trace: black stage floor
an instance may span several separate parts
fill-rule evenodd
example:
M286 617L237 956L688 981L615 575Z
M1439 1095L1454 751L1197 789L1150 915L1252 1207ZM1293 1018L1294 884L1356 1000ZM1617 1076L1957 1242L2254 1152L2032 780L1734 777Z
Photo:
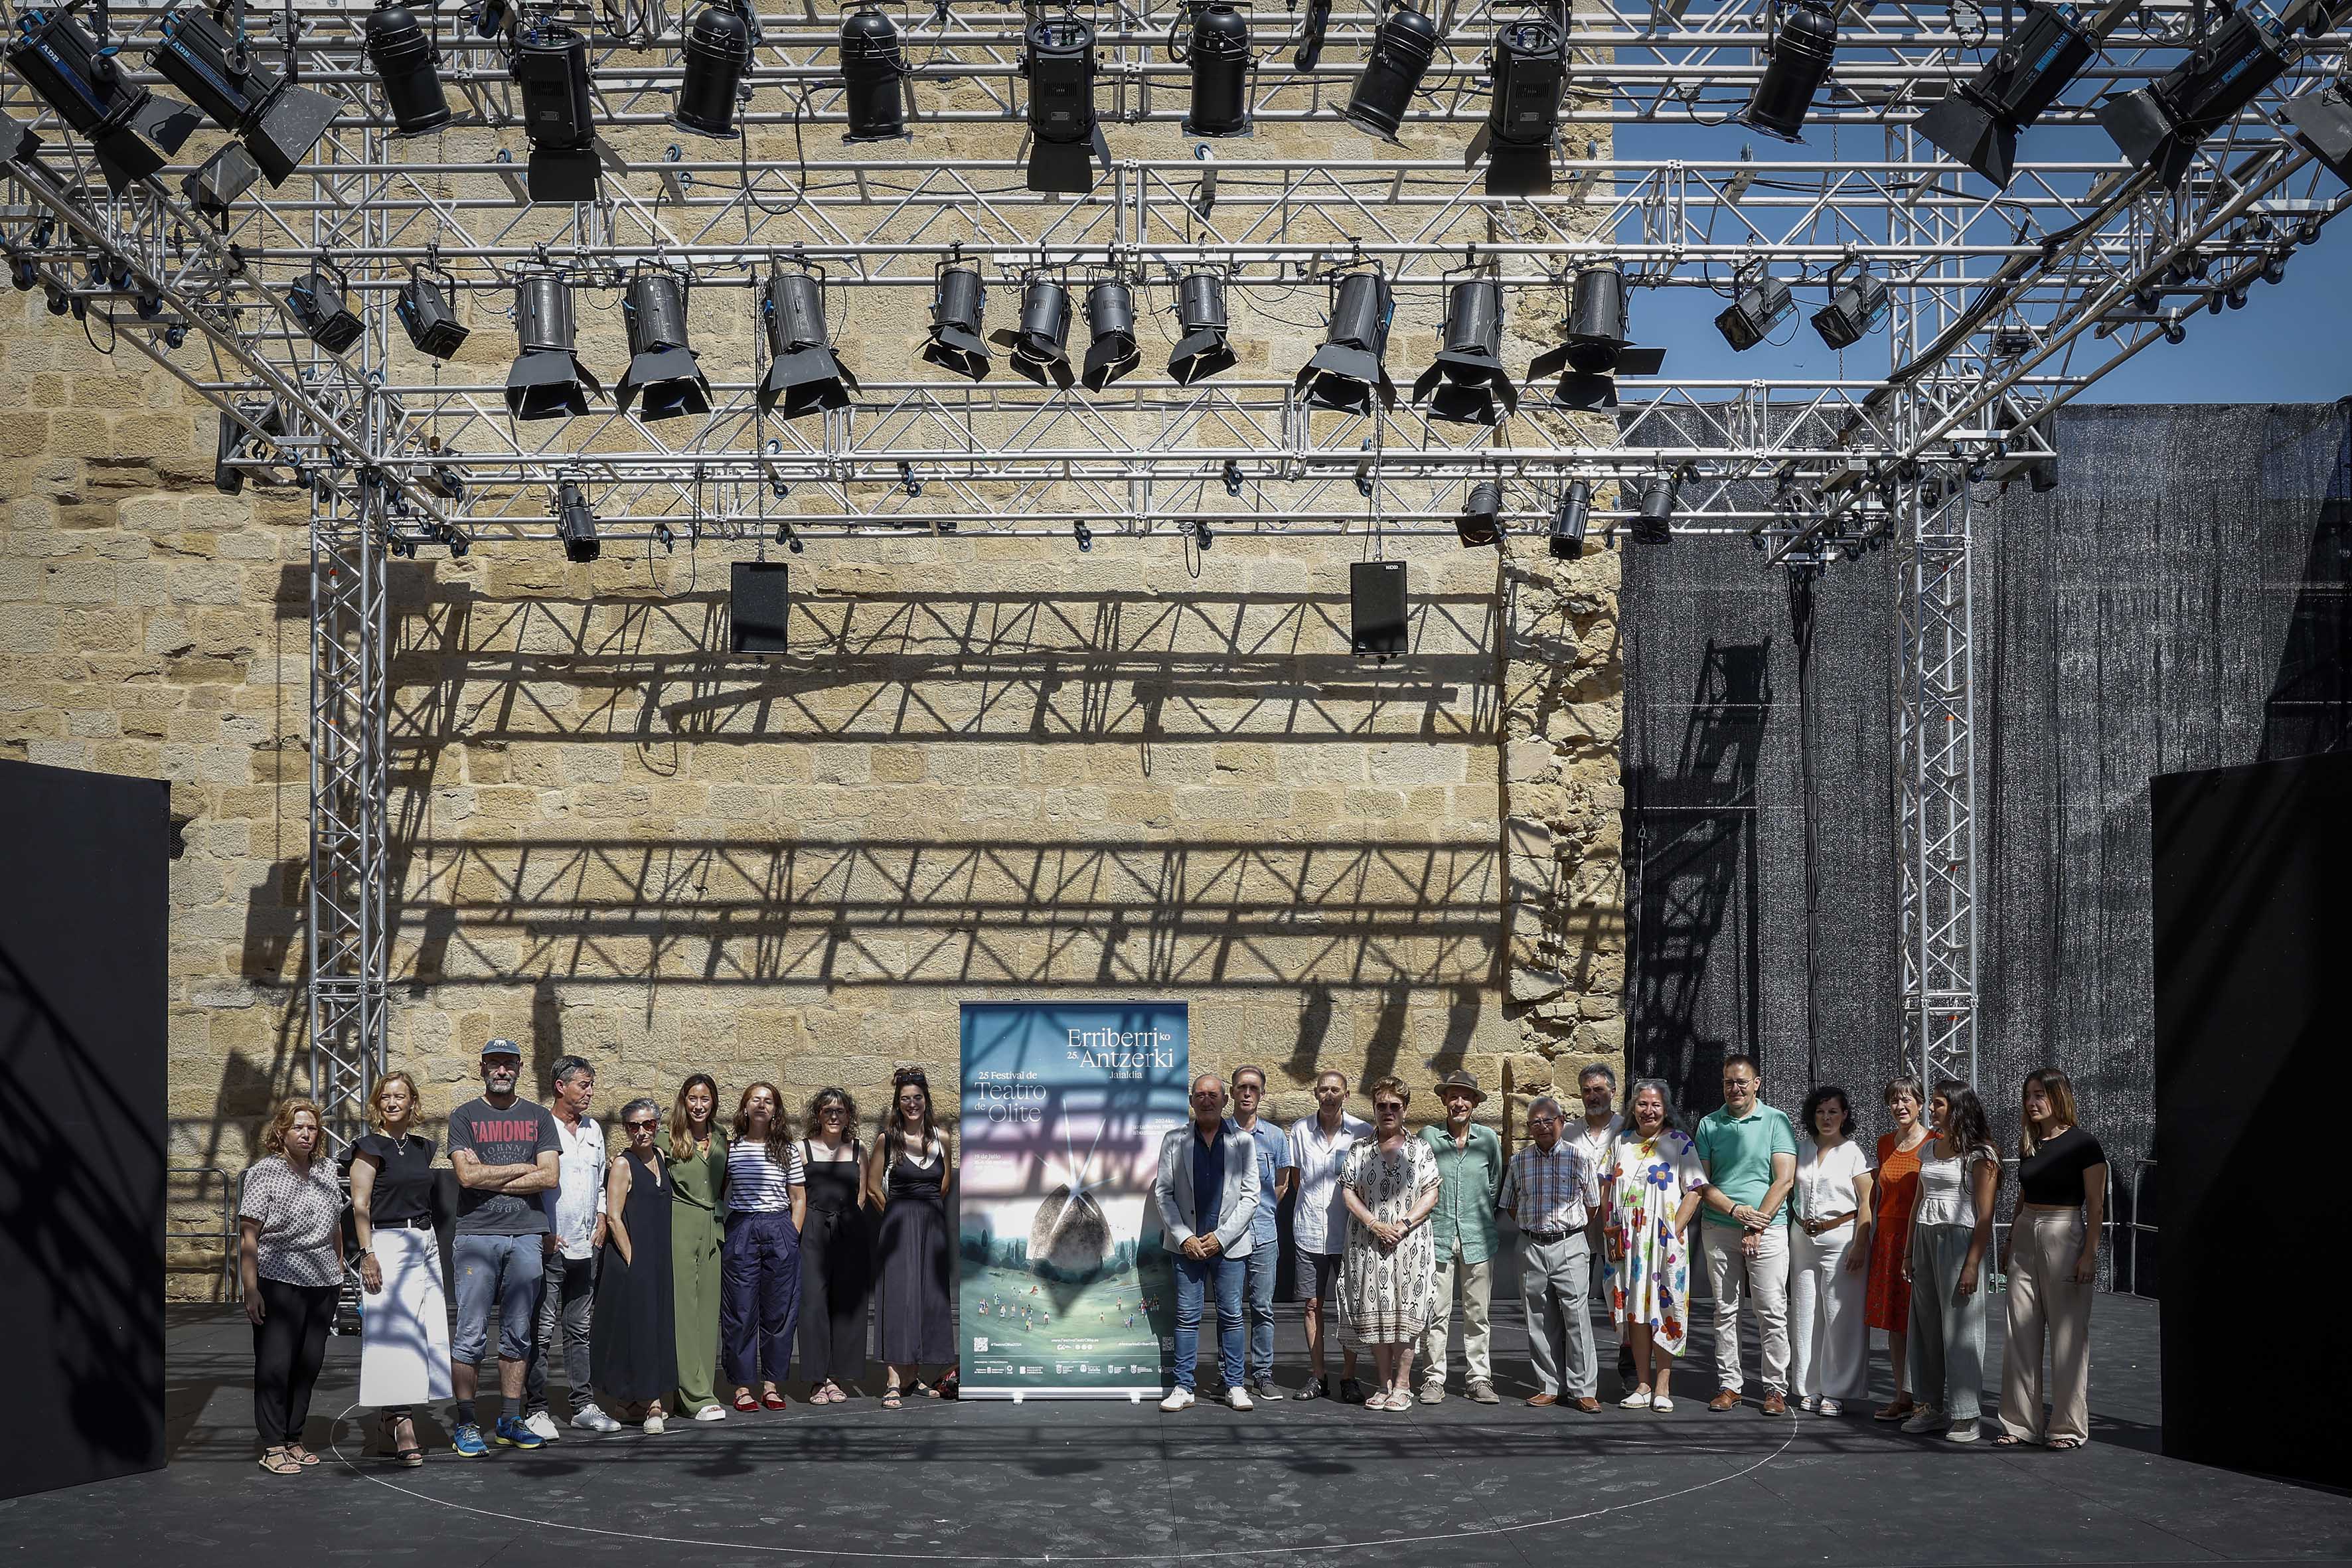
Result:
M895 1413L866 1400L602 1438L572 1431L552 1449L462 1461L440 1447L418 1471L365 1457L344 1411L355 1387L357 1342L333 1342L310 1436L327 1461L304 1478L273 1479L256 1468L250 1424L248 1331L236 1310L176 1311L170 1342L170 1468L163 1472L0 1503L0 1558L43 1563L473 1565L982 1562L1154 1563L1211 1559L1245 1568L1374 1563L1557 1568L1574 1563L1678 1564L2088 1563L2352 1559L2352 1495L2167 1460L2158 1451L2155 1305L2103 1295L2095 1312L2094 1445L2071 1455L1906 1437L1864 1418L1708 1413L1703 1353L1685 1362L1674 1415L1531 1410L1518 1312L1496 1303L1502 1407L1451 1400L1395 1415L1289 1400L1242 1415L1208 1404L1171 1417L1149 1405L913 1401ZM1295 1382L1302 1353L1297 1308L1282 1309L1279 1380ZM1613 1343L1603 1331L1601 1393L1613 1393ZM2217 1349L2215 1376L2254 1373ZM2260 1393L2250 1384L2246 1420L2261 1420Z

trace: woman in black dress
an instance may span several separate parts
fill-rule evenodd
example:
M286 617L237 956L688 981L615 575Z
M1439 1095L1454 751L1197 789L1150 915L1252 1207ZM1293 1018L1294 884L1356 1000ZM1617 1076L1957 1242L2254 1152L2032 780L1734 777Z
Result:
M828 1086L810 1100L805 1125L813 1134L801 1142L806 1196L805 1221L800 1236L802 1278L798 1352L814 1404L841 1403L850 1397L842 1385L859 1382L865 1374L867 1307L872 1278L871 1236L865 1211L864 1179L865 1149L855 1134L856 1104L846 1090Z
M888 1376L882 1405L898 1408L902 1389L953 1397L955 1350L951 1317L952 1258L945 1197L952 1187L954 1162L946 1136L936 1127L927 1078L919 1068L907 1068L895 1073L893 1097L880 1138L867 1160L866 1197L881 1213L877 1244L877 1340ZM936 1391L919 1382L924 1364L950 1367Z
M592 1323L592 1382L607 1406L626 1420L642 1415L644 1432L654 1436L665 1430L663 1401L678 1385L670 1227L672 1202L665 1163L656 1144L663 1112L651 1098L638 1098L625 1105L620 1116L627 1144L611 1163L606 1183L607 1237L599 1267Z

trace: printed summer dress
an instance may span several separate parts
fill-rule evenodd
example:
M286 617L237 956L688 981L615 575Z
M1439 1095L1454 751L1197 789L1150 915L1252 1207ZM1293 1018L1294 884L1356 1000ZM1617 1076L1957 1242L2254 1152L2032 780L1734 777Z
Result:
M1411 1343L1427 1328L1434 1304L1434 1249L1433 1227L1426 1223L1413 1227L1394 1249L1384 1254L1368 1228L1350 1215L1340 1291L1343 1318L1360 1343L1367 1345ZM1340 1181L1382 1223L1402 1223L1423 1194L1440 1184L1433 1151L1419 1137L1407 1138L1398 1150L1382 1152L1375 1136L1368 1135L1352 1145Z
M1679 1356L1685 1347L1690 1298L1687 1246L1673 1223L1687 1194L1706 1185L1703 1166L1689 1136L1670 1129L1645 1142L1629 1130L1612 1145L1601 1173L1605 1225L1605 1270L1612 1316L1622 1338L1633 1321L1647 1325L1661 1350Z

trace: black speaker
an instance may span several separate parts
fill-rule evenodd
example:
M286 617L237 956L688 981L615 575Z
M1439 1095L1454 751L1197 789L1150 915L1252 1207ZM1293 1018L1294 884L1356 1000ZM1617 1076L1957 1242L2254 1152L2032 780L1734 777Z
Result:
M735 654L782 654L787 650L787 622L789 611L788 564L783 563L737 562L730 563L730 646Z
M1350 566L1350 621L1352 651L1358 656L1385 659L1403 655L1407 647L1405 562L1382 560L1353 563Z

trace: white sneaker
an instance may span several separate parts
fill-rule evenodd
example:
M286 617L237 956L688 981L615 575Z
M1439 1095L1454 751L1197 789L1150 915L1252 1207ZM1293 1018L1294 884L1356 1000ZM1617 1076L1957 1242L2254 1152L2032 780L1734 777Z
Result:
M551 1415L544 1410L531 1414L526 1418L523 1424L526 1429L545 1442L552 1443L560 1440L560 1432Z
M598 1433L612 1433L620 1429L620 1423L604 1412L593 1403L582 1405L576 1411L571 1422L574 1427Z
M1948 1440L1960 1443L1972 1443L1979 1440L1979 1422L1974 1418L1951 1426L1945 1435Z
M1824 1398L1819 1402L1816 1411L1820 1415L1836 1417L1842 1414L1842 1407L1839 1402L1833 1399Z
M1620 1401L1620 1408L1633 1410L1651 1409L1654 1404L1653 1391L1638 1388L1633 1393L1628 1394Z
M1902 1424L1901 1430L1908 1434L1925 1433L1948 1425L1942 1409L1931 1406L1922 1406Z
M1240 1412L1251 1411L1254 1407L1253 1400L1245 1389L1238 1384L1232 1384L1226 1390L1225 1402L1230 1409Z
M649 1413L643 1422L642 1429L646 1435L660 1435L666 1431L665 1417L659 1413Z
M1195 1401L1193 1393L1188 1389L1177 1386L1160 1403L1160 1410L1164 1413L1177 1413L1192 1407Z
M697 1411L692 1418L698 1422L709 1422L726 1419L728 1415L727 1408L721 1405L714 1404Z

